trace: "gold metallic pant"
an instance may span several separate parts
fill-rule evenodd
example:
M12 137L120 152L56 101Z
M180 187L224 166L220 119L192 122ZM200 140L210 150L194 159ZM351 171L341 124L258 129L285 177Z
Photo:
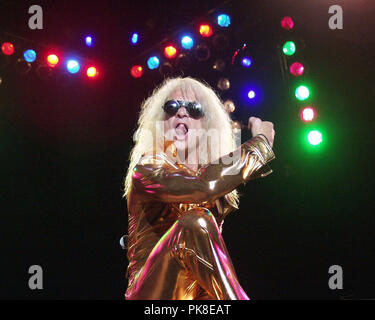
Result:
M212 299L225 300L250 300L239 283L233 266L221 234L212 213L206 208L197 208L184 213L179 218L163 236L153 249L140 273L135 279L134 286L126 298L130 299L181 300Z

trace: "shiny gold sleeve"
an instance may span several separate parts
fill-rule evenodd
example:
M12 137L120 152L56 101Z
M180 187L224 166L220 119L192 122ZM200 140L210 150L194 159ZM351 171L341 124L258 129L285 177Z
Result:
M233 152L213 162L203 166L196 173L183 166L174 163L170 161L165 154L158 154L143 157L133 171L133 185L134 191L148 198L164 202L197 203L205 201L212 201L230 192L244 182L261 177L264 177L273 172L267 164L267 163L276 158L266 138L260 135L257 135L244 143Z

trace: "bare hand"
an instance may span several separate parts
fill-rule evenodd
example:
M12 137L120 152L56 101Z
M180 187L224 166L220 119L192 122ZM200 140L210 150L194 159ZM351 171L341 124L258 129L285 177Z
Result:
M255 117L249 117L248 127L251 132L253 137L259 134L264 134L267 138L272 148L273 146L275 132L273 123L268 121L263 121L259 118Z

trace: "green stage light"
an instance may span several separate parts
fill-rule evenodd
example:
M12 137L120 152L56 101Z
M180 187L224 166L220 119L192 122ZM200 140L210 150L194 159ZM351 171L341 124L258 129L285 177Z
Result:
M307 99L309 97L310 93L309 88L303 85L302 85L296 88L295 95L297 99L302 101Z
M292 41L288 41L283 45L283 49L282 49L284 54L288 56L289 56L293 55L296 51L296 47L294 42Z
M307 139L310 144L316 146L314 145L318 145L323 141L322 137L322 133L320 131L316 130L313 130L308 133Z

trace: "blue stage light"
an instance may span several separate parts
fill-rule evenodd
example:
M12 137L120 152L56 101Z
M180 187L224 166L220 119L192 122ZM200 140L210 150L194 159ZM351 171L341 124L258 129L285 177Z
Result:
M150 70L155 69L159 67L159 62L160 64L159 58L155 56L153 56L148 59L147 64Z
M248 98L250 99L254 99L256 96L256 94L254 90L250 90L248 93Z
M35 61L36 59L36 52L34 50L30 49L29 49L24 52L24 57L25 61L31 63Z
M85 41L86 45L88 46L92 46L93 44L93 38L90 36L86 36Z
M138 33L133 33L131 37L131 41L133 45L134 44L138 43L139 37Z
M246 57L244 57L241 62L241 64L245 67L250 67L252 63L252 60L250 58Z
M259 83L255 82L253 82L245 85L241 91L241 96L245 105L255 107L259 106L263 103L264 99L264 92L262 87Z
M227 27L231 24L230 17L226 14L220 14L219 16L218 14L217 21L218 25L222 27Z
M194 43L193 39L189 36L185 35L187 36L183 36L181 40L181 44L184 49L191 49L193 47Z
M80 68L80 66L78 62L79 61L73 60L68 60L67 65L67 69L70 73L74 73L73 74L78 72Z

